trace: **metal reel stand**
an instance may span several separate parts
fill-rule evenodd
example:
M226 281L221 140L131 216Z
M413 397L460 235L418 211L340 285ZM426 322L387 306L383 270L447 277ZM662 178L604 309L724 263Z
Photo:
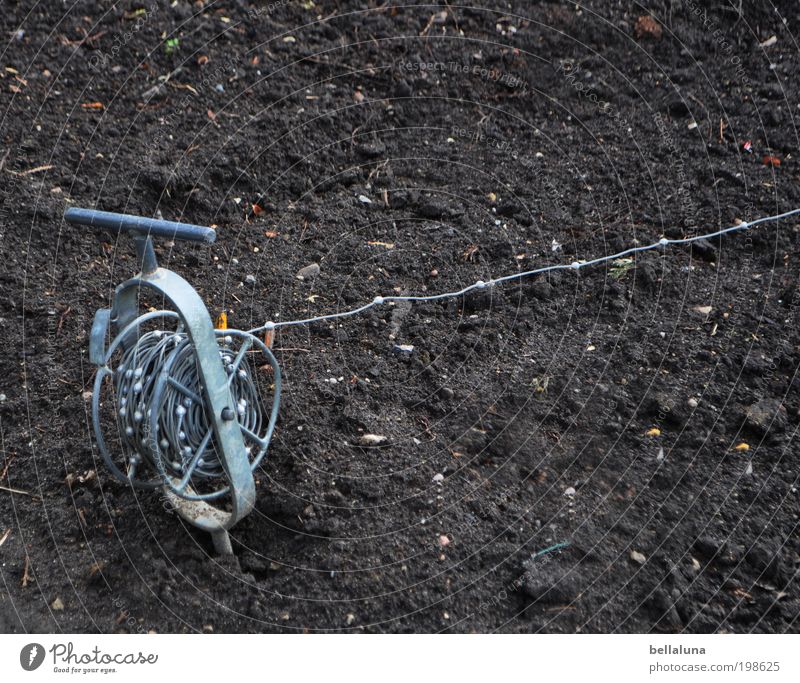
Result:
M85 209L70 208L64 218L71 224L133 235L141 272L116 287L112 308L96 311L90 337L90 361L98 367L92 399L92 418L97 445L109 470L118 479L140 489L162 489L167 500L184 520L211 534L215 549L222 554L233 553L228 530L254 508L256 493L253 473L266 454L277 418L282 380L277 360L264 342L249 333L237 330L215 330L210 316L198 293L178 274L158 266L151 237L214 243L216 233L212 228ZM121 465L112 456L105 437L101 395L107 379L112 381L116 421L124 459ZM271 409L267 418L249 354L261 353L271 368ZM139 299L145 289L166 299L173 309L139 313ZM144 329L160 320L176 324L174 331ZM113 341L105 346L109 332Z

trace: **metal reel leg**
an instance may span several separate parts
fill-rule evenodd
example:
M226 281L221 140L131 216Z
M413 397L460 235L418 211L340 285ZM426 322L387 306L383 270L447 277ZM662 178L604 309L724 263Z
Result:
M212 541L216 552L220 555L233 555L233 551L230 536L227 530L220 530L211 532Z

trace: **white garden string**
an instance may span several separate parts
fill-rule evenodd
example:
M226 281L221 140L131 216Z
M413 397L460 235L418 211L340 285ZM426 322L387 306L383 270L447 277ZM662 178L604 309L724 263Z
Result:
M730 233L746 230L764 222L777 221L800 213L800 207L780 214L764 217L706 234L677 239L662 238L658 241L644 246L632 247L614 254L585 261L575 261L569 264L558 264L512 274L486 281L480 280L460 290L431 295L398 295L376 296L368 303L354 309L302 319L275 322L269 321L263 325L249 330L251 334L264 331L269 331L282 327L305 325L352 316L384 303L405 301L410 302L427 302L458 297L475 290L479 290L503 283L557 270L572 270L577 271L583 268L622 258L629 255L671 245L687 244L717 237Z

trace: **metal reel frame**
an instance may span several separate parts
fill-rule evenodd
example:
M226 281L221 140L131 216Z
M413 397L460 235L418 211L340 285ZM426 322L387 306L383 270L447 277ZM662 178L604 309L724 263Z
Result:
M211 318L201 298L186 280L174 272L157 266L149 230L144 232L123 222L135 217L76 209L93 218L111 216L116 222L109 227L133 233L142 272L116 287L112 308L97 310L90 336L90 361L98 367L92 401L93 425L99 449L107 465L115 477L138 488L153 489L163 485L165 496L184 520L211 534L217 551L224 554L233 553L227 530L252 511L255 503L255 485L253 470L264 457L277 420L281 386L280 368L273 354L261 340L248 333L236 330L225 330L222 334L240 337L241 343L237 356L238 363L253 345L266 356L275 374L272 407L264 437L250 432L246 436L260 445L259 452L251 465L231 394L229 379L222 362L217 337ZM212 494L197 494L187 481L180 481L164 467L155 430L161 397L170 382L169 367L161 368L150 411L150 436L148 445L162 480L139 481L126 474L114 463L103 436L100 414L100 397L103 381L114 372L108 365L117 349L128 349L139 341L141 324L159 316L177 318L183 327L194 350L207 418L216 440L217 452L229 486ZM144 288L163 296L175 311L161 311L139 315L138 302L140 291ZM231 511L212 506L209 500L230 493ZM108 227L97 221L87 222L87 215L75 215L70 222ZM115 333L112 343L106 349L106 338L109 332ZM174 228L176 237L200 239L180 232ZM210 229L171 223L182 228ZM214 241L206 236L203 241Z

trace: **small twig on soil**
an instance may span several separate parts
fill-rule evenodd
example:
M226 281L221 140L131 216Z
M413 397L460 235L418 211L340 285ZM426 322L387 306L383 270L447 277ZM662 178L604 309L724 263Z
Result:
M460 29L458 21L456 15L451 6L450 3L445 0L444 4L447 6L450 15L452 16L457 33L460 33Z
M49 170L55 167L52 165L43 165L45 166L40 166L21 172L17 172L9 170L7 172L13 175L21 177Z
M7 528L0 540L0 547L2 547L11 534L11 528Z
M65 317L71 312L71 305L63 312L59 318L59 320L56 331L55 336L58 337L62 329Z
M436 440L436 436L431 430L429 421L424 417L419 417L418 420L422 425L424 430L424 433L430 437L431 442Z
M85 34L83 38L79 40L71 40L64 36L63 35L59 37L63 45L67 46L71 46L75 45L80 46L86 43L92 43L107 33L105 30L91 35L84 29L80 28Z
M271 349L275 352L293 352L308 353L311 351L308 349L299 348L285 347L280 347L282 348L277 348Z
M425 27L419 35L421 36L425 36L431 27L434 23L438 16L438 12L430 16L430 18L427 23Z
M10 154L11 150L12 149L8 148L0 161L0 170L1 172L4 167L7 159Z
M11 457L7 459L4 467L2 473L0 473L0 481L1 481L6 478L8 473L11 462L13 461L15 456L12 455Z
M25 562L23 574L20 584L22 588L25 588L32 579L29 572L30 564L29 556L26 553L25 558Z
M12 488L3 486L0 486L0 490L12 493L29 496L35 499L40 498L36 494L26 491Z
M179 83L174 82L170 82L166 84L170 85L169 86L177 89L188 90L194 94L199 95L198 91L194 87L189 84Z
M709 112L707 108L703 103L703 102L693 95L690 94L689 97L691 99L699 105L704 111L706 116L706 120L708 121L710 129L709 130L709 138L710 140L713 128L713 123Z

